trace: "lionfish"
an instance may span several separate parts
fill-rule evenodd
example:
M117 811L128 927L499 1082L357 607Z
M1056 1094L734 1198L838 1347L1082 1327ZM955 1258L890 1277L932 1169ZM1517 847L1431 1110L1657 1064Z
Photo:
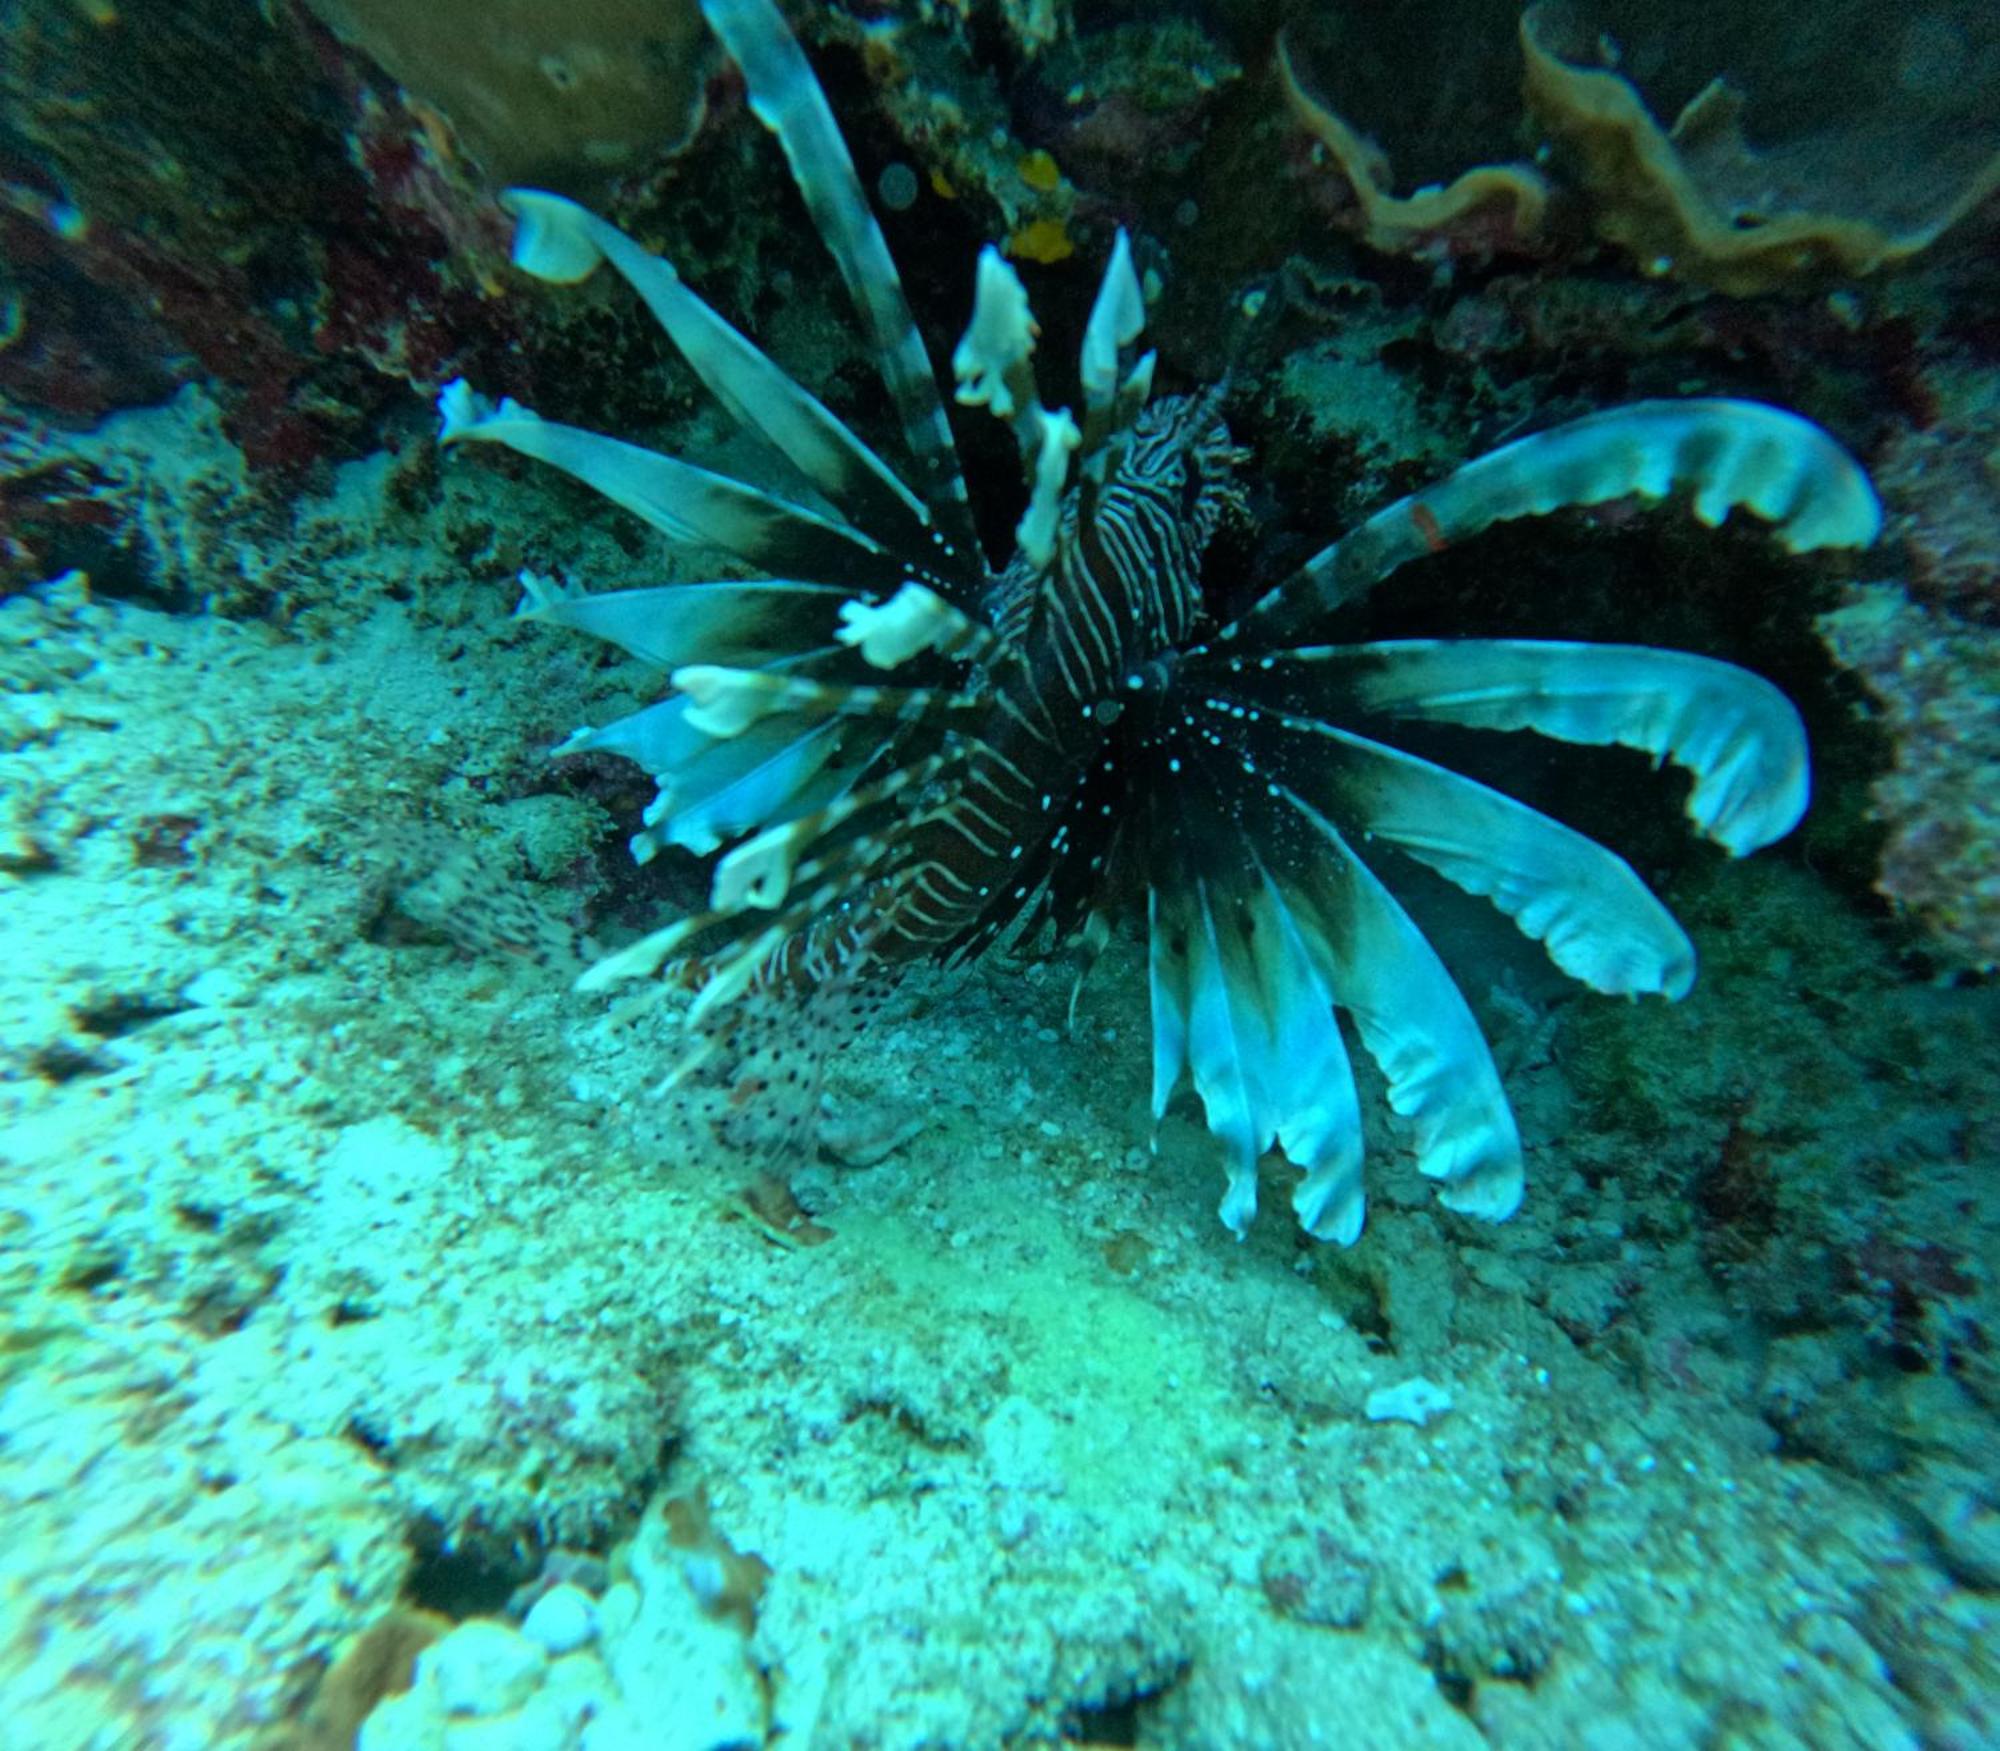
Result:
M691 1037L737 1046L746 1001L803 1004L921 957L973 957L1000 939L1077 943L1086 965L1143 895L1156 1121L1189 1076L1227 1169L1220 1218L1240 1238L1255 1212L1259 1163L1274 1147L1297 1169L1293 1209L1312 1236L1351 1244L1363 1227L1362 1119L1338 1012L1345 1011L1448 1209L1498 1221L1518 1207L1524 1177L1518 1130L1489 1049L1463 996L1386 881L1398 853L1489 899L1568 974L1602 993L1684 995L1695 973L1691 942L1624 859L1522 803L1395 746L1399 725L1455 725L1640 749L1689 773L1692 825L1735 856L1773 842L1802 817L1810 785L1803 723L1774 685L1729 663L1658 648L1509 639L1304 643L1315 620L1354 603L1403 565L1505 520L1683 491L1706 526L1745 506L1792 552L1870 544L1881 512L1864 472L1826 433L1794 414L1742 399L1651 400L1600 412L1507 444L1369 517L1220 624L1203 597L1200 563L1248 460L1221 420L1218 393L1152 397L1155 354L1137 352L1146 310L1127 235L1119 231L1080 345L1081 420L1041 402L1031 361L1037 332L1021 282L990 245L979 258L973 316L953 359L958 399L1011 423L1030 487L1012 558L996 571L983 556L938 384L828 102L773 0L703 0L702 9L772 133L867 330L909 454L901 473L684 285L672 267L578 205L548 192L510 190L516 265L546 282L579 282L606 262L636 291L709 392L790 465L788 496L449 386L441 398L444 442L496 443L565 471L677 542L730 555L760 576L583 594L531 578L523 613L611 641L671 676L661 701L563 745L628 756L659 784L632 851L717 852L709 904L592 966L585 988L692 970Z

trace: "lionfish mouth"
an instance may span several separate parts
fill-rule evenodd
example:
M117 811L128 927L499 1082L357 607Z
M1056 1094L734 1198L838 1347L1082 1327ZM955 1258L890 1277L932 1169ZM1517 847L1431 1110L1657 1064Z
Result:
M1510 518L1683 493L1706 526L1746 507L1792 552L1872 543L1881 513L1866 475L1828 435L1790 412L1739 400L1643 401L1517 440L1372 515L1205 637L1199 564L1243 462L1207 396L1154 400L1140 283L1120 230L1081 344L1081 416L1042 404L1032 360L1036 329L1021 282L991 247L980 256L974 314L953 358L958 399L1012 425L1030 489L1013 556L997 570L981 554L943 398L826 98L772 0L703 0L703 14L743 73L754 113L774 134L869 337L898 418L906 462L894 468L684 285L671 266L563 197L514 189L515 263L539 279L568 284L610 263L729 413L782 452L816 492L817 509L680 460L447 388L443 442L496 443L564 470L679 543L727 552L764 577L590 593L531 578L522 613L604 638L669 673L666 698L563 744L632 758L659 784L632 851L716 853L709 906L611 954L583 977L589 989L694 965L693 1055L728 1042L757 1097L810 1103L811 1079L770 1075L767 1018L787 1008L830 1015L876 972L919 956L970 956L1007 934L1104 944L1121 895L1139 896L1146 934L1156 1118L1190 1079L1226 1167L1221 1219L1240 1237L1255 1212L1259 1161L1275 1148L1299 1171L1292 1205L1313 1236L1351 1244L1364 1223L1360 1111L1339 1014L1380 1067L1422 1169L1450 1209L1497 1221L1520 1202L1521 1146L1499 1074L1462 994L1390 889L1399 857L1493 901L1567 973L1603 993L1683 995L1695 973L1689 939L1621 857L1517 801L1395 746L1401 726L1446 724L1637 748L1688 771L1693 827L1738 856L1787 834L1807 806L1809 760L1799 715L1765 680L1708 657L1635 646L1477 639L1312 644L1309 630L1406 564Z

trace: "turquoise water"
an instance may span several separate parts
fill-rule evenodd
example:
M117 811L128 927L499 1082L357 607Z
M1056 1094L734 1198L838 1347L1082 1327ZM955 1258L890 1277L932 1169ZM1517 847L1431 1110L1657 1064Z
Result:
M983 1746L1985 1746L2000 1742L1999 1194L2000 34L1983 7L1534 11L1464 0L1340 18L1260 3L1158 10L1040 0L933 9L599 0L570 9L20 0L0 12L0 1738L9 1748Z

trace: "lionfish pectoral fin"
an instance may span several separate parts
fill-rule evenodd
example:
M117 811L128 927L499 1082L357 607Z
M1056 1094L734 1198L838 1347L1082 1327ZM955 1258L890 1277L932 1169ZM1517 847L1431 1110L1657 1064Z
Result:
M595 961L576 979L575 990L586 993L601 991L627 980L654 977L700 931L717 922L720 914L701 913L679 920Z
M519 187L506 192L501 201L517 218L513 261L526 272L551 283L575 283L607 260L641 298L696 374L737 423L765 439L851 520L878 540L928 564L935 560L930 517L921 500L851 430L687 287L670 263L642 248L615 227L565 197Z
M1246 842L1230 848L1235 867L1183 840L1183 848L1204 861L1200 872L1173 861L1160 865L1148 899L1155 1063L1156 1121L1184 1070L1190 1072L1211 1134L1222 1144L1227 1183L1221 1210L1223 1222L1241 1238L1256 1210L1258 1160L1275 1145L1303 1173L1292 1199L1302 1224L1317 1237L1351 1245L1363 1224L1361 1119L1352 1070L1335 1015L1331 954L1301 921L1295 902Z
M587 633L616 645L644 661L667 670L691 663L754 666L824 646L833 632L840 605L851 597L841 585L784 580L754 581L696 581L593 593L536 579L516 616Z
M1077 966L1066 1011L1066 1033L1073 1040L1077 1037L1079 1004L1087 981L1110 940L1111 928L1108 915L1100 909L1093 909L1087 916L1077 942Z
M1871 545L1881 530L1882 509L1864 471L1830 435L1800 416L1759 403L1724 399L1643 402L1603 411L1504 445L1432 485L1383 509L1316 555L1266 595L1220 636L1277 644L1331 609L1354 603L1397 568L1503 521L1634 497L1654 502L1681 488L1690 491L1697 520L1714 527L1740 506L1773 525L1778 540L1790 552Z
M1352 822L1374 839L1394 845L1468 892L1488 899L1532 939L1542 943L1557 967L1599 991L1615 995L1663 994L1676 1000L1687 992L1694 977L1694 948L1678 924L1624 860L1593 841L1512 798L1442 767L1324 722L1287 714L1274 720L1278 729L1312 743L1304 757L1285 762L1289 783L1330 818Z
M1737 666L1697 655L1648 647L1519 640L1401 641L1276 653L1273 668L1281 674L1294 659L1319 667L1352 708L1389 717L1498 730L1524 730L1576 744L1625 746L1671 762L1691 774L1687 813L1696 830L1739 857L1785 836L1804 815L1811 789L1808 743L1800 714L1773 684Z
M1389 1104L1412 1124L1419 1171L1441 1183L1440 1199L1449 1209L1495 1221L1511 1216L1521 1200L1523 1168L1517 1127L1486 1042L1463 996L1408 915L1327 818L1296 793L1280 786L1281 797L1320 842L1321 854L1290 891L1299 922L1321 939L1326 964L1339 970L1336 998L1352 1017L1360 1036L1388 1082Z
M809 577L865 588L891 589L903 574L902 562L862 533L734 479L625 442L545 419L509 398L494 407L472 393L461 378L440 393L441 441L494 443L564 471L678 543L714 546L775 577Z

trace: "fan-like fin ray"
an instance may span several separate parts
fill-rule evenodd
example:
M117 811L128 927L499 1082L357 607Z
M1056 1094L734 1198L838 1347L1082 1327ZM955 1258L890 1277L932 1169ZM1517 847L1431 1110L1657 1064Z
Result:
M772 0L702 0L702 13L743 73L752 109L780 142L806 206L868 329L915 464L919 488L935 522L937 543L954 571L974 566L979 554L960 465L935 377L879 226L869 211L848 150L816 78Z
M1223 1144L1228 1184L1219 1211L1222 1222L1241 1238L1257 1208L1257 1160L1274 1139L1274 1129L1257 1096L1254 1056L1260 1048L1261 1019L1253 1012L1254 993L1246 989L1243 970L1229 961L1218 930L1216 898L1198 876L1174 890L1180 903L1169 926L1183 931L1187 942L1188 995L1186 1043L1188 1066L1204 1108L1208 1129Z
M697 662L750 668L826 644L837 632L840 609L852 596L841 586L789 581L753 582L696 582L594 593L562 593L532 589L519 610L520 617L561 625L607 640L644 661L668 669Z
M1379 512L1322 551L1261 599L1221 637L1277 644L1333 609L1353 603L1400 566L1476 534L1496 522L1635 497L1656 502L1680 487L1692 491L1694 515L1712 527L1741 505L1774 525L1779 542L1794 553L1829 547L1868 547L1880 532L1882 511L1868 478L1851 456L1819 427L1789 412L1746 400L1692 399L1652 401L1606 410L1503 446Z
M1444 1184L1440 1200L1456 1211L1498 1221L1514 1213L1522 1191L1522 1159L1515 1123L1485 1040L1462 995L1408 915L1327 818L1297 793L1280 786L1280 794L1309 828L1322 855L1289 879L1293 910L1302 930L1319 938L1318 956L1338 971L1335 998L1348 1012L1387 1081L1391 1106L1412 1122L1419 1169Z
M1327 715L1345 718L1356 712L1495 730L1527 730L1575 744L1626 746L1674 763L1692 775L1688 817L1700 832L1738 857L1785 836L1802 817L1810 796L1810 763L1804 727L1795 708L1774 685L1734 665L1691 654L1647 647L1522 640L1420 640L1305 648L1283 653L1239 676L1255 692L1317 673L1329 693Z
M671 264L636 244L616 228L565 197L529 189L511 189L501 199L518 220L513 255L516 265L546 281L573 284L607 261L636 291L697 375L737 422L768 440L857 526L916 565L929 567L940 558L930 537L930 513L886 464L826 408L687 287ZM961 555L952 577L959 596L967 595L979 576L970 556Z
M1362 1180L1362 1124L1351 1064L1334 1014L1336 970L1310 946L1279 883L1260 865L1260 890L1251 901L1257 929L1251 944L1263 982L1272 1051L1261 1067L1261 1094L1269 1104L1278 1144L1303 1175L1292 1196L1299 1223L1317 1238L1349 1246L1359 1236L1366 1211Z
M1335 1015L1330 963L1301 927L1286 896L1251 847L1220 815L1168 821L1154 816L1149 909L1149 973L1153 990L1154 1114L1162 1114L1184 1070L1189 1072L1209 1130L1223 1146L1228 1184L1219 1214L1240 1238L1256 1212L1258 1159L1275 1144L1305 1175L1293 1196L1301 1222L1318 1237L1349 1244L1359 1235L1363 1217L1360 1114L1352 1073Z
M743 736L718 740L676 770L656 774L661 792L645 814L646 857L666 845L678 845L700 856L710 853L727 841L822 806L850 786L858 774L854 764L831 765L842 743L833 723L805 727L787 723L768 725Z
M721 739L704 733L688 720L694 703L684 695L676 695L601 727L578 732L556 750L557 755L604 751L627 757L647 771L661 788L631 846L636 860L643 863L671 844L704 856L731 838L823 803L854 779L857 770L851 764L824 770L842 748L838 724L828 722L805 727L779 719L755 726L743 735Z
M461 379L441 394L442 442L492 442L561 469L677 541L710 544L777 578L819 578L886 593L898 588L908 568L868 538L805 509L734 480L629 443L543 419L508 398L496 410L485 406Z
M735 847L716 864L710 902L719 912L776 908L788 897L798 876L809 871L808 860L824 864L834 848L834 837L869 811L877 811L903 794L930 784L950 769L956 757L946 754L935 754L892 769L870 785L848 788L825 806L769 827Z
M1272 721L1319 742L1304 758L1284 762L1289 784L1335 822L1395 845L1467 891L1488 898L1569 975L1608 995L1662 994L1677 1000L1692 986L1695 964L1694 948L1673 918L1623 859L1575 831L1502 793L1422 759L1321 722L1288 715Z

